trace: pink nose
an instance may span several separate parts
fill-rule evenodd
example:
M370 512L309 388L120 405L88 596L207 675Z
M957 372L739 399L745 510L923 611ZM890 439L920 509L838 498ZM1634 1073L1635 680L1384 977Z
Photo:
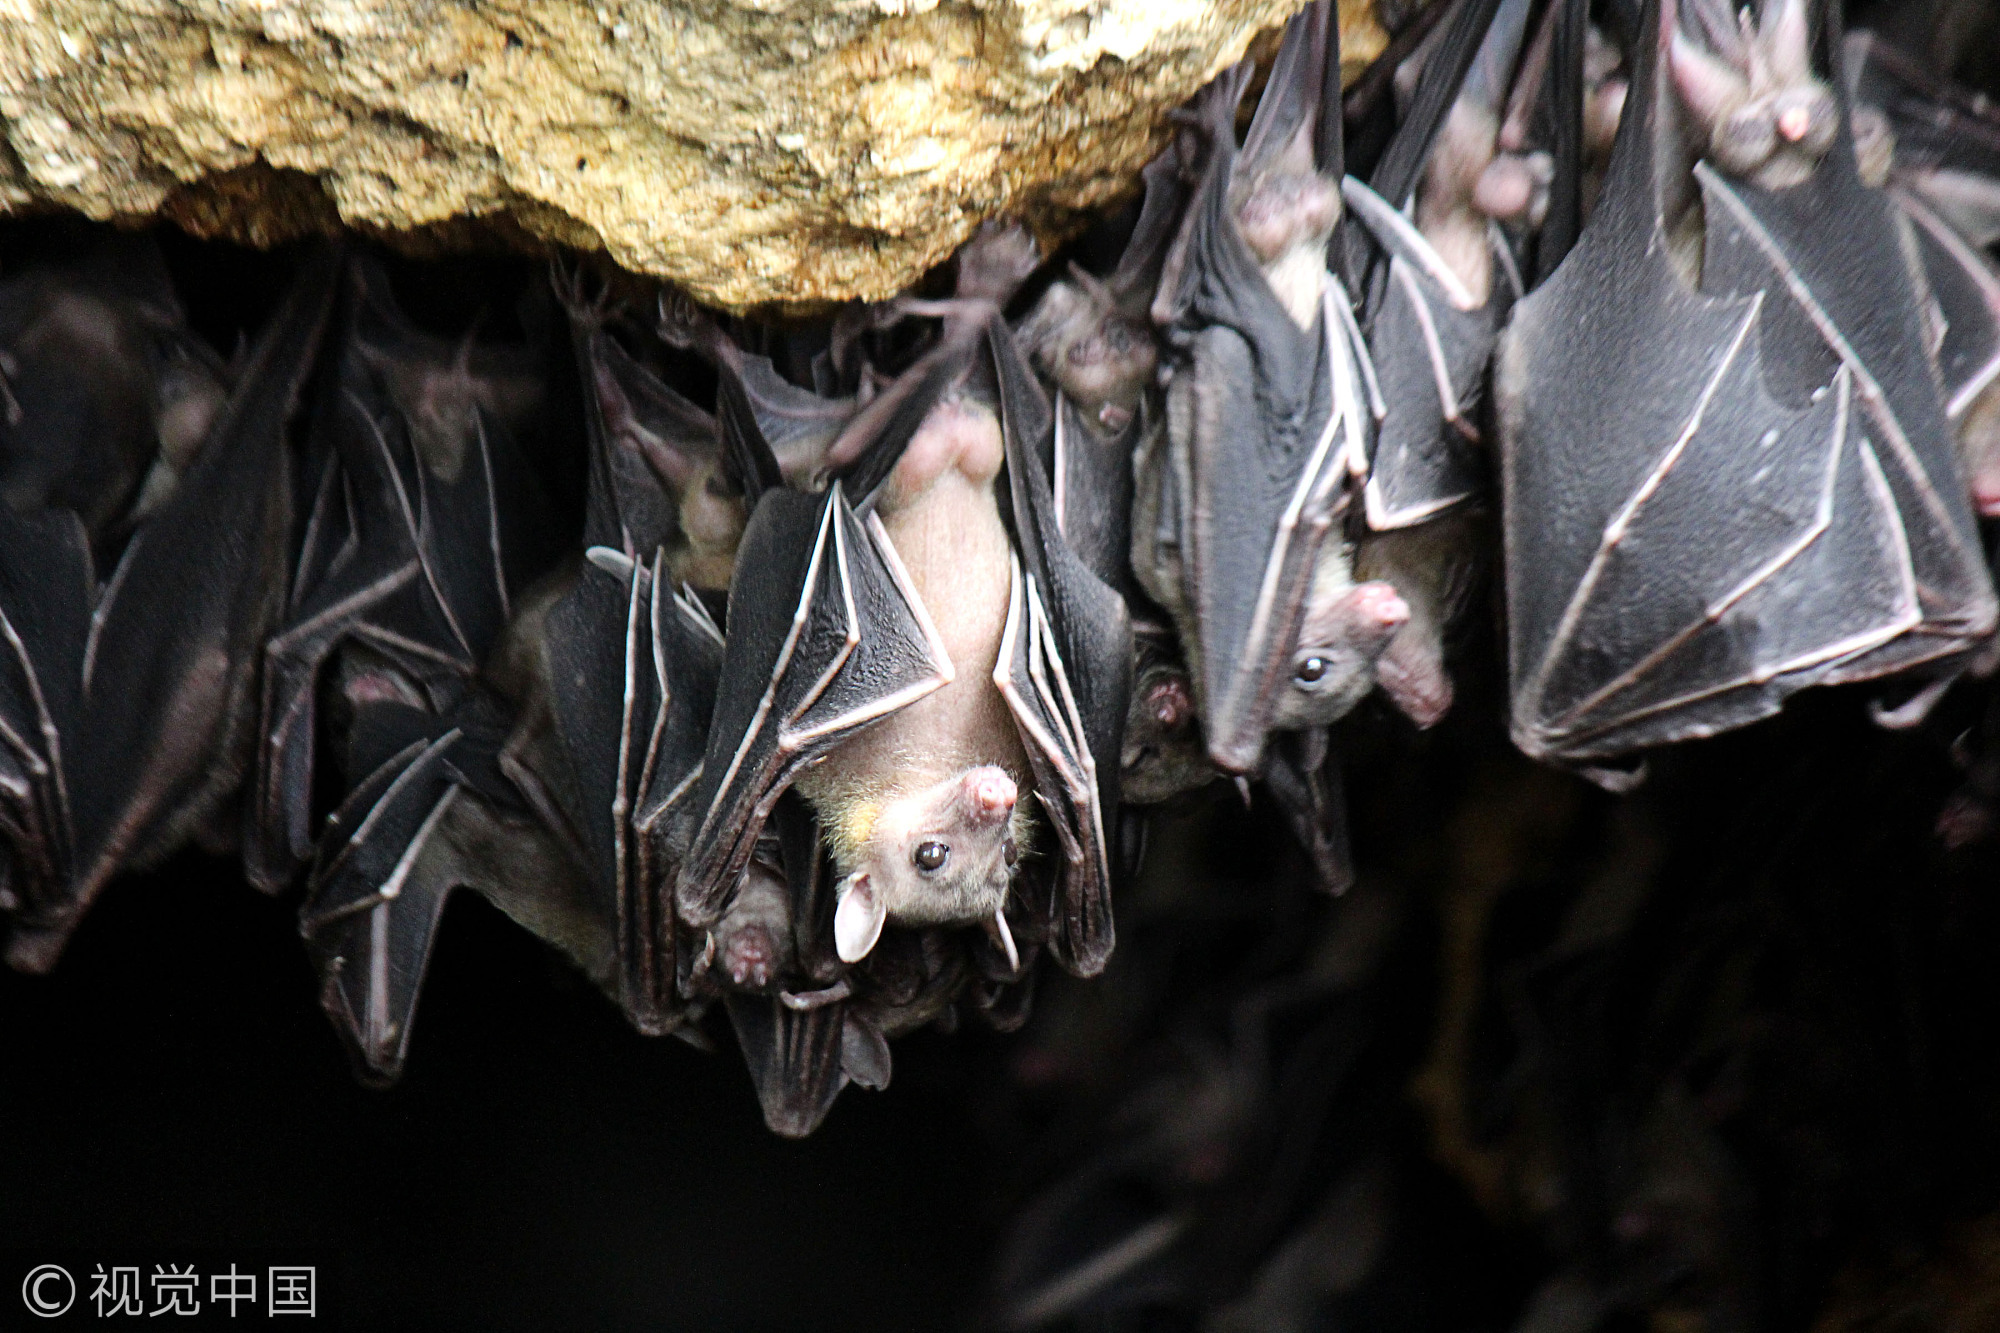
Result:
M1993 471L1982 471L1974 476L1973 495L1976 509L1981 516L1989 518L2000 517L2000 474Z
M965 778L965 788L968 805L976 816L995 821L1005 818L1010 814L1016 802L1018 793L1016 785L1006 772L996 767L987 766L972 770Z
M1360 625L1385 633L1399 628L1409 620L1411 612L1407 603L1389 583L1376 581L1360 584L1354 588L1349 597L1350 610Z

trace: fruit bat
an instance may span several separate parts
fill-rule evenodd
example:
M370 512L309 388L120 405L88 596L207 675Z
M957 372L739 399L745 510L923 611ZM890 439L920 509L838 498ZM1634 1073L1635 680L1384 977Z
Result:
M1868 32L1856 32L1848 37L1844 53L1848 83L1853 99L1857 158L1865 181L1886 188L1901 213L1928 314L1927 340L1942 383L1947 415L1957 428L1961 454L1976 509L1984 517L2000 516L2000 272L1984 248L2000 231L1967 201L1983 191L2000 206L2000 119L1976 95L1931 77L1907 57Z
M1152 315L1170 344L1165 432L1134 456L1133 570L1146 591L1173 616L1184 649L1211 760L1229 774L1255 775L1270 731L1325 726L1372 687L1374 660L1407 611L1387 585L1355 585L1339 523L1350 481L1364 470L1373 415L1360 363L1365 354L1346 293L1327 269L1328 246L1341 211L1337 33L1329 4L1316 4L1291 22L1242 151L1235 145L1234 116L1251 71L1238 65L1197 98L1191 150L1200 161L1180 232L1166 258Z
M460 889L475 889L536 935L556 943L604 989L617 993L616 944L609 919L591 895L579 858L536 817L498 766L510 718L489 696L473 696L442 718L420 705L374 697L377 684L354 709L338 765L352 785L326 822L300 914L300 930L321 976L321 1004L348 1047L362 1081L379 1086L395 1082L407 1057L415 1011L440 918L450 894ZM335 674L345 676L359 654L346 654Z
M645 870L656 847L650 805L619 811L615 793L650 793L655 777L686 788L685 771L659 761L663 750L699 756L699 744L672 730L654 684L690 671L660 643L695 645L691 709L706 716L699 688L720 656L720 635L692 599L662 592L663 546L639 562L627 555L630 528L675 511L645 464L619 469L612 451L637 452L630 435L610 436L599 397L587 394L588 494L584 536L620 543L577 552L547 575L531 529L550 508L507 425L532 419L509 408L509 384L543 384L557 368L500 348L447 344L409 328L364 274L338 387L323 416L333 463L300 568L328 568L302 606L331 606L316 660L319 733L329 740L346 789L319 841L300 924L323 975L322 1001L370 1081L393 1081L405 1058L421 981L443 907L451 892L471 888L572 957L646 1032L668 1030L676 1020L670 926L657 924ZM576 341L586 386L591 380L598 324L581 319ZM345 588L377 589L384 566L405 580L386 596L356 597Z
M1379 419L1363 491L1366 525L1376 532L1419 524L1482 493L1485 482L1480 409L1487 363L1510 304L1520 293L1520 278L1498 220L1525 223L1534 210L1535 174L1523 158L1499 152L1501 121L1530 11L1529 0L1504 0L1481 37L1475 26L1485 7L1466 5L1440 33L1410 118L1400 127L1375 176L1387 195L1349 176L1341 186L1348 209L1388 261L1362 317ZM1427 86L1463 68L1464 80L1452 101ZM1406 196L1410 160L1425 167L1411 202ZM1469 64L1454 58L1457 45L1477 42L1476 56ZM1429 142L1428 159L1417 150Z
M380 267L357 260L350 265L348 309L332 383L314 420L310 458L317 467L282 623L264 648L261 746L244 864L252 882L275 892L313 855L317 813L313 788L321 682L328 666L347 645L362 644L392 665L384 668L439 716L451 709L511 614L539 489L513 438L543 397L542 374L524 351L451 342L414 329L396 308ZM388 675L358 677L380 685Z
M1067 278L1053 282L1018 329L1018 339L1052 391L1054 421L1052 487L1058 531L1098 578L1132 598L1138 593L1130 571L1131 456L1142 434L1162 427L1156 382L1158 348L1148 314L1167 249L1175 234L1185 194L1177 146L1172 145L1145 167L1143 205L1114 272L1103 280L1073 264Z
M253 758L257 653L284 600L292 481L288 430L329 314L340 263L330 251L310 254L224 396L221 367L187 330L151 242L130 242L78 271L30 270L0 286L0 472L0 782L0 894L14 923L7 958L23 970L47 970L87 906L116 871L156 860L218 815Z
M942 305L906 301L908 313L945 316L938 341L846 423L813 473L831 478L817 495L791 485L743 398L726 390L718 398L751 508L728 601L729 643L698 796L702 818L676 894L683 917L698 928L717 922L731 903L777 801L795 784L813 810L839 872L831 930L841 962L867 958L889 923L919 927L985 922L1000 956L1019 958L1006 906L1069 967L1086 975L1100 968L1111 944L1106 830L1115 810L1117 739L1129 692L1130 635L1123 603L1067 546L1055 524L1048 466L1050 411L998 309L1035 260L1018 233L991 229L961 253L957 299ZM1037 824L1046 829L1047 859L1028 858Z
M1649 6L1634 56L1633 87L1598 204L1573 251L1517 308L1495 367L1503 430L1503 497L1513 736L1527 753L1580 763L1737 726L1775 711L1789 693L1813 684L1872 679L1915 665L1946 673L1993 628L1995 606L1888 202L1859 181L1844 106L1810 68L1807 16L1798 0L1780 0L1755 24L1681 23L1671 3Z
M605 912L617 925L621 1001L636 1025L649 1033L670 1030L679 1020L678 975L681 946L672 893L692 833L693 805L724 653L723 637L689 580L675 580L674 569L725 579L743 523L740 490L723 470L723 438L714 423L628 356L609 332L605 310L582 303L572 291L568 301L585 401L590 468L583 539L587 554L538 626L524 628L534 708L547 710L553 742L538 757L523 756L522 783L547 791L564 827L574 830ZM674 544L699 550L698 560L675 560Z

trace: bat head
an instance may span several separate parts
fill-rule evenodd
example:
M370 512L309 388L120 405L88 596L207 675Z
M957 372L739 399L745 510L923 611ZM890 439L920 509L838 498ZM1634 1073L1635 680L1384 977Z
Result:
M715 949L712 964L728 987L738 991L769 991L796 969L789 885L783 874L762 860L753 859L727 911L714 927Z
M1504 223L1537 228L1547 213L1554 174L1553 159L1547 152L1536 151L1525 153L1499 153L1482 170L1472 187L1471 201L1480 214Z
M1064 393L1109 429L1121 429L1129 421L1158 364L1158 350L1148 323L1124 313L1106 286L1086 271L1072 267L1072 281L1052 284L1023 325L1019 334L1043 372L1055 380Z
M1810 178L1838 134L1841 111L1830 87L1813 73L1804 0L1778 0L1759 23L1743 11L1739 30L1732 37L1726 23L1710 19L1701 24L1715 51L1711 51L1676 26L1668 52L1674 85L1705 141L1705 154L1719 169L1764 188L1783 189Z
M1124 799L1135 804L1153 804L1204 785L1216 775L1205 754L1192 686L1186 672L1176 665L1156 665L1141 672L1129 706L1121 751L1121 789Z
M885 801L874 812L865 835L844 851L835 920L836 951L843 962L857 962L872 950L886 921L915 925L959 924L990 919L1002 909L1019 855L1026 815L1018 803L1018 786L1003 768L982 764L915 792Z
M1294 730L1327 725L1352 710L1375 684L1378 663L1394 636L1410 620L1411 608L1389 583L1372 581L1326 591L1315 587L1290 658L1290 679L1284 683L1273 708L1270 725L1273 730Z

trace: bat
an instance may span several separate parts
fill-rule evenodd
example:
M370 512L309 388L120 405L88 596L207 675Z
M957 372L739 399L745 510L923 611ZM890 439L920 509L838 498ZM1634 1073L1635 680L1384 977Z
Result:
M674 586L674 574L726 579L743 525L741 496L725 475L721 433L714 422L633 360L610 334L604 309L585 302L572 284L565 288L585 400L590 466L583 539L587 553L538 625L522 626L532 685L519 692L548 714L548 745L512 756L517 785L544 793L559 825L574 832L606 916L617 924L620 1000L637 1027L650 1033L670 1031L682 1020L677 984L681 946L671 895L692 830L692 797L701 769L724 653L723 636L687 577Z
M654 595L668 557L657 543L643 563L623 554L630 528L675 512L628 433L612 437L600 394L586 392L588 486L583 538L619 541L619 548L592 546L547 574L526 540L529 517L548 508L507 428L506 384L549 375L549 368L518 364L503 377L504 349L453 348L411 330L365 281L327 423L336 465L320 496L334 518L313 528L302 569L328 568L300 618L321 636L316 668L336 709L311 728L332 737L350 788L319 841L300 924L322 973L322 1000L369 1082L393 1082L404 1061L423 975L445 900L458 889L474 889L574 959L647 1032L671 1030L682 1015L674 1002L671 923L657 924L644 872L658 846L653 805L614 812L617 797L652 796L654 776L685 786L685 771L642 764L673 744L696 755L650 685L691 669L659 641L719 660L720 636L691 598ZM590 373L605 364L595 311L578 311L577 353L587 390L604 388ZM384 565L396 579L387 595L357 597L345 589L377 590ZM323 563L314 554L329 544L340 553ZM633 430L659 424L641 414Z
M244 860L251 882L276 892L314 855L314 779L320 683L329 662L349 645L363 644L392 663L395 677L441 715L451 709L510 616L531 534L523 530L542 497L511 428L528 423L544 392L532 355L435 337L413 328L395 306L380 266L357 260L350 263L349 299L334 379L314 420L310 456L318 464L282 622L263 649L261 741Z
M1529 0L1506 0L1497 8L1462 5L1424 65L1425 81L1440 81L1463 69L1464 82L1452 100L1423 87L1414 109L1438 108L1443 114L1411 115L1398 130L1375 176L1381 192L1350 176L1341 185L1347 209L1388 262L1361 321L1369 356L1363 363L1379 417L1362 492L1367 526L1378 533L1418 525L1483 493L1486 477L1480 422L1486 368L1500 328L1522 284L1500 221L1521 225L1547 206L1549 161L1500 151L1501 122L1529 16ZM1411 202L1406 162L1424 165ZM1455 57L1460 45L1478 43L1470 65ZM1476 24L1486 14L1492 20L1481 38Z
M1634 56L1633 83L1600 198L1574 250L1518 305L1497 357L1513 738L1529 754L1587 766L1651 744L1711 734L1774 712L1789 694L1814 684L1873 679L1910 667L1946 673L1993 628L1995 606L1887 200L1859 182L1844 106L1812 71L1801 0L1783 0L1727 45L1712 17L1691 34L1670 3L1649 7ZM1683 168L1682 116L1699 151L1728 160L1729 172L1705 158Z
M257 653L283 602L289 532L291 448L287 433L329 315L340 262L330 250L310 255L225 394L218 365L185 329L156 255L138 241L123 262L147 276L136 299L121 297L122 280L32 269L0 288L0 423L6 497L0 516L0 826L8 845L0 878L12 924L6 956L19 969L45 972L95 895L117 871L154 861L217 817L253 760ZM77 455L72 437L92 442Z
M1155 378L1159 349L1147 314L1185 197L1177 148L1172 145L1144 168L1144 202L1114 273L1102 280L1072 263L1068 278L1052 283L1017 330L1017 338L1053 394L1052 488L1058 531L1097 577L1131 599L1140 595L1131 574L1132 453L1142 434L1162 427Z
M1005 911L1033 826L1024 796L1030 781L1057 855L1052 897L1029 914L1064 965L1088 975L1110 950L1106 825L1114 806L1117 733L1129 693L1130 633L1122 601L1084 566L1055 528L1044 444L1052 431L1048 404L997 311L1035 259L1024 235L995 228L961 254L957 299L942 306L906 301L909 314L945 313L939 340L855 415L826 450L827 489L815 495L788 485L751 412L725 412L726 432L744 452L753 506L729 599L729 646L701 784L702 821L678 891L681 915L704 927L723 914L778 799L794 785L814 811L839 872L832 926L838 959L852 965L871 955L888 923L917 927L985 923L999 956L1020 957Z
M1135 629L1134 688L1122 739L1120 773L1122 799L1129 805L1155 805L1206 785L1218 776L1207 757L1188 673L1168 635L1158 630Z
M1169 344L1166 431L1134 455L1133 570L1145 592L1169 612L1179 632L1213 764L1229 774L1255 775L1270 731L1328 725L1371 688L1375 658L1407 613L1387 585L1355 585L1339 524L1350 480L1362 474L1373 420L1360 363L1364 352L1345 291L1327 270L1327 250L1341 211L1337 35L1329 6L1319 3L1292 21L1240 154L1232 123L1251 71L1239 65L1197 97L1190 150L1200 160L1180 230L1165 260L1152 314Z
M1849 35L1844 51L1849 92L1855 101L1854 126L1858 162L1865 182L1886 188L1900 212L1930 316L1927 342L1942 383L1947 415L1957 428L1962 463L1977 511L1986 518L2000 514L2000 336L2000 273L1985 248L2000 231L1965 201L1983 188L2000 205L2000 120L1971 93L1928 76L1907 57L1868 32Z

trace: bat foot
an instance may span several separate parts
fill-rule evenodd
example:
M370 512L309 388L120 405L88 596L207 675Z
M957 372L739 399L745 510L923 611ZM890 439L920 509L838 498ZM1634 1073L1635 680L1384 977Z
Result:
M1872 700L1869 707L1870 719L1878 726L1887 730L1909 730L1921 725L1958 677L1954 674L1928 682L1902 703L1891 706L1881 699Z

